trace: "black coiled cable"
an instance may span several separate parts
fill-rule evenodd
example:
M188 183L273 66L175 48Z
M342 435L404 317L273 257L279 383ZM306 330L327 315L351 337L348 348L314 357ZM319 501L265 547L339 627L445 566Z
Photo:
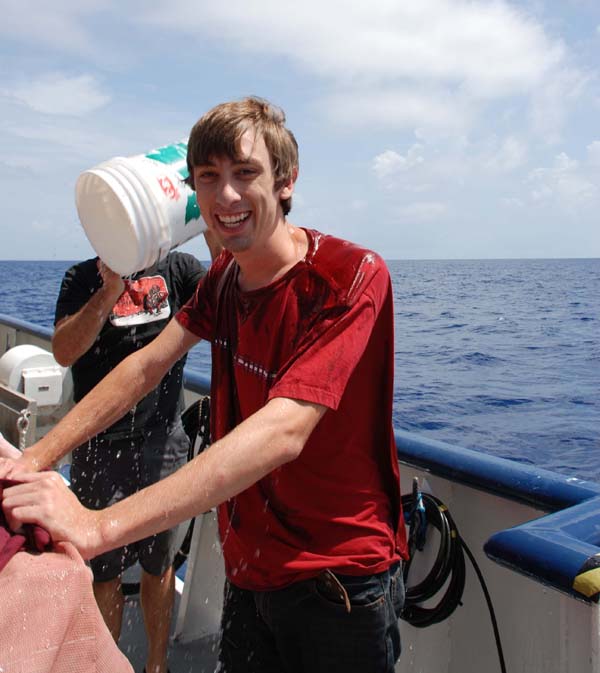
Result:
M418 495L423 507L418 516L417 526L411 526L409 537L409 559L404 566L404 579L406 583L411 565L415 558L415 551L423 551L425 539L423 535L425 525L432 525L439 531L440 539L438 554L427 576L415 586L406 586L406 601L402 618L414 626L421 628L441 622L452 614L461 601L465 583L465 563L458 531L448 510L442 502L433 495L423 493ZM442 598L435 606L426 608L419 605L437 594L448 580L448 585ZM414 495L405 495L402 499L403 508L411 515L413 510ZM417 500L417 508L422 505Z
M506 673L504 657L495 613L489 592L480 569L473 555L461 537L447 507L437 497L420 491L415 477L412 494L402 496L402 504L409 527L409 559L404 565L404 579L406 587L406 596L405 605L401 618L415 627L421 628L441 622L450 616L461 603L466 578L464 553L466 553L476 573L488 607L502 673ZM426 540L426 530L429 525L433 525L438 531L440 535L438 554L427 576L415 586L408 586L407 581L410 568L415 559L415 552L423 550ZM420 604L437 595L447 583L446 590L437 604L432 607L424 607Z

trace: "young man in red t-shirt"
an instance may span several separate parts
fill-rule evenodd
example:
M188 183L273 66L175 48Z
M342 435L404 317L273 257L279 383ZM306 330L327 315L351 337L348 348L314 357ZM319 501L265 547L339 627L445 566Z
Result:
M269 671L391 673L401 650L397 619L405 597L399 563L406 553L391 415L393 387L393 314L390 278L383 262L375 253L341 240L292 225L287 219L298 168L297 146L281 111L262 100L252 98L215 107L193 127L188 146L190 179L206 224L224 249L199 284L195 295L156 340L121 363L54 430L27 451L17 465L0 467L0 473L43 468L120 416L157 383L171 365L202 337L212 342L212 446L169 478L107 509L96 513L82 508L51 474L19 474L27 483L5 491L4 505L14 523L40 521L58 539L70 539L86 557L156 532L217 505L227 577L220 659L223 671L264 673Z

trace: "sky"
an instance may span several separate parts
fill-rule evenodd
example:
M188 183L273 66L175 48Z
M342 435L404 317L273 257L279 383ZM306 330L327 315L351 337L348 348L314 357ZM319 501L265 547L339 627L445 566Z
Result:
M283 108L300 147L300 172L289 221L358 242L391 259L600 257L600 2L596 0L305 0L293 3L269 0L168 0L0 0L0 182L2 259L78 260L95 254L77 217L73 185L82 171L114 156L132 156L186 138L195 121L214 104L258 94ZM202 236L183 246L203 260L210 257Z

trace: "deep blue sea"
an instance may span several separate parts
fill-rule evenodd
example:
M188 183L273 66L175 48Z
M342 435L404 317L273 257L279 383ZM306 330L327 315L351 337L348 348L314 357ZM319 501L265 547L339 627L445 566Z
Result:
M420 433L444 441L586 479L600 480L600 259L555 260L388 261L395 294L396 365L394 422L397 428ZM0 261L0 312L51 328L54 306L62 275L71 262L57 261ZM208 373L210 358L208 344L201 344L191 351L188 365Z

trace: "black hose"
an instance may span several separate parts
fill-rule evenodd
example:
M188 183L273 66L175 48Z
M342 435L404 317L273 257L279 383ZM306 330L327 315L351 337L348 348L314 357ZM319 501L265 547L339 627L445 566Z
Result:
M438 554L427 576L415 586L406 586L406 599L402 619L416 627L422 628L441 622L452 614L461 601L465 583L465 563L458 531L448 510L438 499L431 495L422 493L421 496L427 525L432 525L439 531L440 539ZM404 579L406 584L411 565L415 558L415 553L421 546L417 541L418 531L413 535L409 535L409 548L410 560L404 564ZM439 593L448 580L448 585L442 597L434 607L425 608L420 604ZM406 512L412 512L413 495L406 495L401 499Z
M415 627L422 628L441 622L450 616L462 602L466 574L465 569L464 551L466 553L476 573L486 601L494 634L501 673L506 673L506 669L502 646L495 613L489 592L480 569L473 555L460 535L447 507L435 495L419 492L417 480L413 481L413 492L402 497L402 504L409 527L409 537L408 542L410 559L404 565L404 579L406 587L406 598L405 605L401 618ZM423 550L426 539L426 528L432 524L440 534L439 549L434 562L426 577L415 586L408 586L407 581L411 565L415 560L416 552ZM424 608L421 603L436 596L447 583L446 589L441 599L432 607Z
M461 540L462 546L468 557L477 575L485 597L489 612L499 659L500 667L502 673L506 673L506 666L495 612L488 589L480 569L472 553L466 544Z

